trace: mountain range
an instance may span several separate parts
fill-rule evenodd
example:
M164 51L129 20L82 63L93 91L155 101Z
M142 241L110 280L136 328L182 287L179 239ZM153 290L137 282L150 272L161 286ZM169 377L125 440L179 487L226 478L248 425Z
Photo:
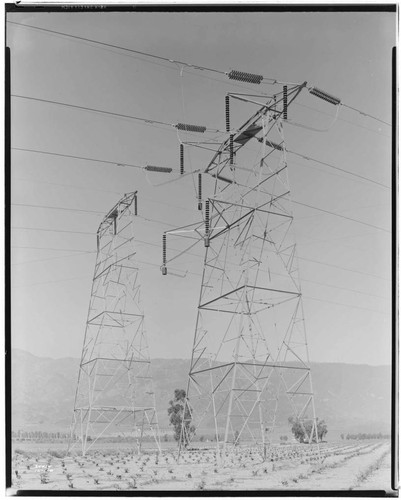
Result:
M391 412L391 367L336 363L319 363L313 362L311 366L313 377L316 411L318 417L326 421L331 438L341 433L376 432L389 433ZM12 377L11 392L11 405L12 429L27 431L40 430L50 432L68 432L71 421L79 364L79 359L70 357L57 359L36 356L19 349L12 349L11 354ZM186 388L189 360L177 359L152 359L152 369L159 422L162 432L169 432L167 409L176 388ZM278 424L284 428L287 424L288 415L279 412L277 418Z

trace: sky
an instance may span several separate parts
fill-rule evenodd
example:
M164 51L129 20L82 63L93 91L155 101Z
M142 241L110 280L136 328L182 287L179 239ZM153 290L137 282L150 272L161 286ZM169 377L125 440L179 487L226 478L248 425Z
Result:
M151 357L190 358L202 272L203 245L176 261L169 277L161 276L161 236L166 229L199 221L193 175L179 177L179 138L173 124L180 122L197 124L221 131L204 135L223 141L225 123L224 98L227 92L273 93L281 90L280 85L238 83L220 74L34 29L26 24L226 72L235 69L274 79L316 86L341 99L343 105L335 107L303 91L291 108L290 123L284 124L288 151L288 167L292 199L297 202L293 209L310 357L312 361L381 364L391 363L391 126L391 49L396 43L396 13L338 12L294 13L103 12L45 13L8 13L7 18L7 44L11 49L12 126L11 130L12 232L12 347L49 357L80 356L96 256L96 230L104 215L125 193L138 190L137 254L141 269L142 292ZM186 153L186 171L205 168L212 154L195 148ZM54 101L167 123L159 125L26 98ZM240 103L232 108L232 122L239 126L256 108ZM135 167L149 164L172 167L173 174L150 173ZM102 162L52 155L48 153L94 159Z

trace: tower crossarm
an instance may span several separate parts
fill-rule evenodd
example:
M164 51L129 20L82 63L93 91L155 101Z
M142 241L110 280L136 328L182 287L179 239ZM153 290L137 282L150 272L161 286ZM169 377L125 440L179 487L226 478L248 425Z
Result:
M265 368L275 368L292 370L296 369L297 370L311 371L309 367L291 364L285 364L273 362L260 363L254 362L242 362L239 361L235 362L215 365L201 370L195 370L190 372L190 375L196 375L214 370L232 366L236 364L240 366L247 366ZM290 390L286 392L291 392ZM297 391L293 391L294 393Z
M263 129L258 123L261 117L265 116L272 108L270 100L264 104L245 122L241 125L233 136L233 142L238 143L236 152L246 144L251 138L255 137ZM220 163L218 160L223 152L228 150L230 143L230 137L228 137L220 146L218 150L214 155L204 171L206 174L217 167ZM294 87L291 97L292 98L288 100L287 107L292 103L302 90L308 85L306 81L302 84ZM274 121L282 114L280 112L269 118L269 122ZM218 174L219 176L221 173L221 169ZM227 181L229 179L223 179Z

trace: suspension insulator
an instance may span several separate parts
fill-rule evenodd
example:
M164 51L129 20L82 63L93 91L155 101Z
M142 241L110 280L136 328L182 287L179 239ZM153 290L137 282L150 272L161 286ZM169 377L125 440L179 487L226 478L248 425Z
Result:
M183 130L189 132L203 133L206 131L206 127L204 126L189 124L179 123L174 126L179 130Z
M234 137L231 133L230 137L229 148L230 161L230 165L233 165L234 161L234 144L233 137Z
M166 259L166 234L163 234L162 239L162 253L163 263L161 268L162 272L162 275L166 275L167 274Z
M202 210L202 175L200 172L198 175L198 210Z
M184 148L183 144L180 144L180 174L183 175L184 173Z
M233 79L235 80L247 82L247 83L260 84L263 79L263 76L261 75L252 74L235 70L231 70L228 74L229 79Z
M226 95L225 98L225 103L226 121L226 131L228 132L230 129L230 110L229 95Z
M135 193L134 200L134 215L137 216L138 214L137 196Z
M325 92L315 87L309 90L309 92L313 95L334 105L337 105L341 103L340 99Z
M283 117L286 121L287 119L287 115L288 97L288 93L287 86L283 86Z
M170 173L172 172L172 168L168 167L157 166L151 165L146 165L144 168L145 170L155 172Z
M205 237L204 241L205 247L208 247L209 245L209 240L210 220L210 203L208 199L205 203Z

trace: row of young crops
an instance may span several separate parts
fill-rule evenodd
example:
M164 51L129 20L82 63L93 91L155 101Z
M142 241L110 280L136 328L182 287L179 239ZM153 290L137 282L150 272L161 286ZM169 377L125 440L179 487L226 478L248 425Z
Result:
M14 489L96 490L173 489L258 489L293 488L302 487L302 482L314 477L320 477L327 470L345 467L353 461L360 464L363 458L367 467L389 452L389 442L323 444L319 449L314 445L277 446L268 449L264 457L259 448L234 448L227 452L223 463L213 449L186 450L182 453L178 462L176 451L148 452L138 455L129 451L113 450L94 450L84 457L77 455L68 455L61 451L50 451L46 453L28 453L17 449L12 462L13 485Z

